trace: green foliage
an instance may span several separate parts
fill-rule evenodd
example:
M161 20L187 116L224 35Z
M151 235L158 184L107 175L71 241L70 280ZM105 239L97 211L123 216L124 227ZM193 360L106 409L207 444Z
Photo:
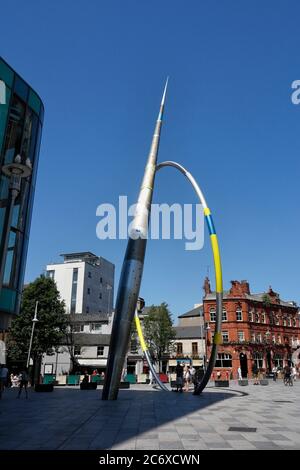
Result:
M34 314L36 301L39 301L37 315L38 321L35 326L33 339L31 356L36 358L47 352L51 351L60 344L61 340L65 337L67 324L64 301L60 301L60 297L55 283L52 279L41 276L31 283L24 289L20 314L14 319L9 333L8 348L9 357L13 360L25 360L27 357L32 327L32 321Z
M161 360L164 354L169 352L172 348L172 343L176 336L176 332L173 326L171 314L166 303L163 303L159 306L152 305L147 316L144 319L144 335L150 351L152 355L159 361Z

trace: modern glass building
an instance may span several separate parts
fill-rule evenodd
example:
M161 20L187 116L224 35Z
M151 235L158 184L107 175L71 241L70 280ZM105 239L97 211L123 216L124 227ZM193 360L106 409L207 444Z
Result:
M33 89L0 57L0 332L8 329L11 320L19 311L24 275L36 179L44 110L42 101ZM27 168L20 178L18 171L22 172L22 168ZM17 191L15 184L17 180Z

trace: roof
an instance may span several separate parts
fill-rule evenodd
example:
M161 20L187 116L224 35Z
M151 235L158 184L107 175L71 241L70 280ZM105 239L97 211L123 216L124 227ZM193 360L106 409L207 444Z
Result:
M200 339L204 337L203 334L201 336L201 330L200 326L191 326L185 327L177 326L175 327L176 335L176 339Z
M74 336L74 342L76 345L85 346L109 346L110 342L110 335L108 334L100 334L80 333L75 333Z
M250 300L258 302L264 302L264 297L269 294L265 292L256 294L245 294L242 296L237 296L237 297L230 294L230 291L224 291L223 294L223 299L226 300L236 300L243 299ZM271 305L277 306L281 306L293 308L299 309L296 303L292 301L284 301L280 299L279 298L279 302L271 302ZM207 294L205 295L204 300L215 300L216 298L216 292L211 292L213 293Z
M89 314L82 313L80 314L74 314L70 315L69 319L71 324L78 323L100 322L109 322L109 319L108 314L101 313Z
M178 318L196 317L204 316L203 315L203 306L199 306L183 314L178 316Z

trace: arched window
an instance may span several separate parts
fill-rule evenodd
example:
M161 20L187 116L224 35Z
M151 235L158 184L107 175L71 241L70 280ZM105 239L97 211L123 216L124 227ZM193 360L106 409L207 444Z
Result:
M265 324L266 322L266 316L265 312L262 312L261 315L261 322Z
M279 315L277 314L276 313L274 317L275 321L275 325L279 325L280 323L279 319Z
M260 323L260 317L258 312L256 312L255 315L255 321L256 323Z
M211 322L215 322L216 320L216 312L215 308L210 308L210 320Z
M243 319L242 308L240 307L239 306L236 310L236 320L238 321L242 321Z
M288 317L288 326L291 327L292 325L292 321L291 317Z
M232 367L232 358L231 354L225 353L218 353L215 365L215 367Z
M297 321L295 317L293 320L293 326L296 327L297 327Z
M253 355L253 360L257 367L259 369L263 368L263 354L259 352L255 352Z

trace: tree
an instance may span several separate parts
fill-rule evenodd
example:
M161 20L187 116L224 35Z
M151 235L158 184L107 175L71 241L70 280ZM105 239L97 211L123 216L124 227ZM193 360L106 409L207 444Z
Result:
M161 361L164 354L170 352L172 348L172 343L176 336L176 332L173 326L172 317L167 304L163 302L160 306L156 306L152 305L147 316L144 319L144 328L145 338L151 353L154 358L159 361L160 371L161 369Z
M33 369L38 370L43 353L53 353L53 348L58 348L66 334L67 322L65 312L65 304L61 299L55 283L53 280L42 275L24 289L20 313L12 323L9 334L8 345L8 355L11 360L26 363L32 327L32 320L34 313L36 301L38 301L38 310L37 315L38 321L35 328L32 345L31 354L34 364Z

